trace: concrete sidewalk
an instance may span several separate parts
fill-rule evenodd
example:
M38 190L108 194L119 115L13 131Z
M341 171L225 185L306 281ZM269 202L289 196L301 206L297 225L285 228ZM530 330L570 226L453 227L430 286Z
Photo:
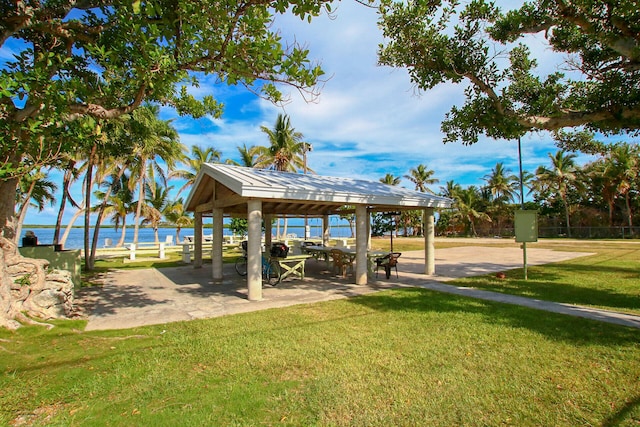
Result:
M81 298L90 309L86 330L96 330L130 328L139 326L213 317L356 296L398 287L420 287L442 292L518 305L633 327L640 328L640 317L607 311L531 299L493 292L447 285L447 281L457 278L486 274L522 267L522 254L519 249L499 247L473 247L442 248L436 251L436 276L423 275L424 265L423 251L402 253L398 279L393 272L390 280L384 279L384 272L367 286L351 284L352 278L344 279L327 271L323 262L307 261L307 274L305 280L285 280L276 287L264 286L262 301L249 302L247 298L246 281L235 273L233 265L224 265L224 282L217 284L212 282L210 264L196 270L191 266L161 269L121 270L110 272L101 280L104 286L85 289ZM536 265L570 259L591 254L581 252L562 252L545 249L528 249L528 265Z

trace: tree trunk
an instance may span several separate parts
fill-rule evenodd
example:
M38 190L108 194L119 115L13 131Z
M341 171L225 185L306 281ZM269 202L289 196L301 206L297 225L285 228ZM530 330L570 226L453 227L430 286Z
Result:
M633 228L632 230L633 224L633 219L632 210L630 202L629 191L625 192L625 201L627 213L628 220L628 224L630 228L630 232L633 233Z
M570 237L571 237L571 233L570 218L569 209L568 205L565 204L565 213L567 228L567 236Z
M86 175L85 184L85 201L84 224L84 250L85 268L90 271L93 270L93 266L91 258L89 237L91 224L90 225L91 203L91 191L93 184L93 168L95 160L95 154L97 150L97 145L94 144L89 155Z
M138 243L139 229L140 220L142 212L142 206L144 202L144 193L145 173L146 171L144 165L141 167L140 176L138 182L139 191L139 195L134 222L134 232L133 243L136 244Z
M0 244L6 240L7 244L0 251L0 327L5 327L14 328L19 325L13 320L16 314L11 291L13 283L8 273L7 267L6 256L15 256L17 253L17 246L8 244L14 241L15 237L15 219L14 215L15 203L15 197L18 180L17 178L11 178L7 180L0 180L0 219L2 227L2 235L0 238Z
M79 216L83 214L85 209L83 208L79 208L77 212L73 215L72 219L70 220L60 241L60 244L64 246L70 232L73 227L73 225Z
M123 221L121 235L120 239L117 244L116 247L123 247L126 235L126 215L123 219Z
M16 229L14 238L14 242L17 246L19 243L19 239L21 234L22 228L23 223L29 206L29 201L35 187L36 183L37 182L33 181L30 186L27 192L23 197L18 214L17 221Z
M69 187L71 182L71 178L73 173L72 171L76 163L72 161L68 164L64 174L63 180L63 184L61 200L56 222L53 240L54 245L59 243L59 237L61 229L62 221L68 195L69 195Z
M112 194L114 188L124 173L125 168L120 168L117 175L117 178L113 180L107 191L104 196L97 215L92 242L90 258L91 262L91 270L93 269L95 262L95 258L98 240L99 238L99 232L106 207L111 194Z
M614 201L612 200L608 200L607 202L608 206L608 210L609 210L608 214L609 226L610 228L613 227L613 221L614 205Z
M477 234L474 222L472 218L470 217L468 217L469 222L473 237L477 237Z
M48 272L48 261L26 258L21 256L14 241L16 235L15 230L16 220L14 215L17 178L12 178L5 180L0 180L0 221L2 225L2 236L0 236L0 327L12 329L17 329L21 325L16 319L29 323L37 323L25 316L46 318L63 317L71 314L73 303L73 284L70 279L70 273Z
M568 201L565 193L564 195L563 193L562 198L565 209L565 216L567 228L567 237L571 237L570 215Z
M60 205L56 221L53 239L53 245L58 244L60 239L60 233L62 220L66 204L66 193L63 188Z

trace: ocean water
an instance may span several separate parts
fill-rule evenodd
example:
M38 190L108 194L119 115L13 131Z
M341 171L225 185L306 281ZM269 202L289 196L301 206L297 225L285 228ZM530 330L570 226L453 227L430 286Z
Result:
M64 249L84 249L84 232L83 228L73 228L70 232L68 237L64 245ZM30 228L26 225L22 231L21 239L27 231L33 231L38 239L38 244L44 245L53 243L54 228ZM98 248L104 247L106 239L111 239L114 245L118 243L122 232L120 228L116 233L115 228L100 228L98 243ZM347 224L331 225L330 232L331 237L342 238L347 238L351 236L351 231ZM155 240L153 228L139 228L139 243L153 243ZM176 242L176 228L159 228L158 233L160 242L165 242L167 236L173 236L173 241ZM294 234L299 237L304 237L304 226L300 225L288 225L287 230L287 234ZM310 227L311 238L316 238L321 236L321 227L311 222ZM184 228L180 230L179 241L181 241L187 236L194 236L193 228ZM125 238L125 245L133 242L133 237L134 231L133 227L127 227ZM205 225L203 233L207 235L211 234L211 226ZM225 228L224 235L232 235L231 231ZM64 228L60 232L60 238L64 233ZM272 233L276 232L275 225ZM89 239L93 238L92 232ZM20 245L22 240L18 240Z

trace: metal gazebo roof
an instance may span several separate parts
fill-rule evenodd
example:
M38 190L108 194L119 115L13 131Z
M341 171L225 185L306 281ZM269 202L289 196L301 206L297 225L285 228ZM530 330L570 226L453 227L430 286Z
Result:
M247 200L261 200L263 204L263 213L295 216L306 215L327 215L345 212L345 206L365 205L372 211L430 208L449 208L453 202L447 198L419 192L374 181L306 174L301 174L220 164L205 163L202 168L187 199L185 206L187 211L209 212L214 208L221 208L225 214L238 215L247 214Z

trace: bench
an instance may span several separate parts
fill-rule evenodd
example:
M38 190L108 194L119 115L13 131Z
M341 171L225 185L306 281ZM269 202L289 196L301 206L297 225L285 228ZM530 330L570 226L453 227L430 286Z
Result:
M310 258L310 255L293 255L286 258L271 257L279 263L281 270L281 281L287 277L292 276L297 276L304 280L305 270L305 264L306 260Z

